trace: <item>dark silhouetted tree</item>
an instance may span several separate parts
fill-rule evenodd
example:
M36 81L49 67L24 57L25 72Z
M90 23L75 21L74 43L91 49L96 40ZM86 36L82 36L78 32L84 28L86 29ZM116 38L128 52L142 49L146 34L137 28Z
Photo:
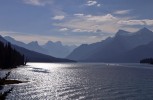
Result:
M153 58L148 58L141 60L140 63L144 63L153 64Z
M12 48L10 43L9 43L5 45L4 43L0 42L0 68L5 69L9 68L13 68L21 65L25 65L27 61L24 55L21 54L13 48Z

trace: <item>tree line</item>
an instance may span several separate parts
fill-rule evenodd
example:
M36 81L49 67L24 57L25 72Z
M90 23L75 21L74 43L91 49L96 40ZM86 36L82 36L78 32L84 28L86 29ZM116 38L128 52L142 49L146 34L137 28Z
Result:
M140 60L140 63L144 63L153 64L153 58L148 58Z
M12 49L11 43L4 44L4 43L0 41L0 67L1 69L14 68L21 65L25 65L26 64L26 60L25 56L21 54L13 48Z

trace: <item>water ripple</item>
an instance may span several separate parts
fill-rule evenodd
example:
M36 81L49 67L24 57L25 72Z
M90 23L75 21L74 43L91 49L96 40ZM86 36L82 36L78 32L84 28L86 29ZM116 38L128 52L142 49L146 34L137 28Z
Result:
M148 66L142 66L141 64L139 69L139 64L104 64L95 64L97 63L89 64L82 63L68 64L61 64L55 63L57 64L41 63L29 63L28 66L21 68L14 69L10 77L14 79L25 80L30 81L30 82L18 85L11 85L14 86L14 90L12 92L8 97L8 99L15 100L29 100L33 99L38 100L94 100L152 100L153 96L153 69Z

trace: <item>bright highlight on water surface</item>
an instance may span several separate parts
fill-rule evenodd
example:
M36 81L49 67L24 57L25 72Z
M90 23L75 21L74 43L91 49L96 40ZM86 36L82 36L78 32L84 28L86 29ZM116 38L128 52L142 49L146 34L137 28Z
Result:
M119 100L128 99L133 100L138 99L140 100L149 99L153 98L153 85L152 87L153 81L153 69L151 65L129 64L114 64L92 63L78 63L80 64L74 63L69 64L57 63L28 63L27 66L21 68L13 69L10 77L13 79L26 80L30 81L28 83L24 83L17 85L11 85L15 87L11 94L9 94L8 99L9 99L13 98L18 100L39 99L65 100L69 99L78 100L85 100L90 99L99 100L103 99L106 100L115 99Z

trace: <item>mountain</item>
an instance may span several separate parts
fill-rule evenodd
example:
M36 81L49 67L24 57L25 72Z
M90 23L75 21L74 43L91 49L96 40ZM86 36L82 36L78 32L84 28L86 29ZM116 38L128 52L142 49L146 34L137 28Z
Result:
M128 48L130 49L134 48L138 46L147 44L153 40L153 32L146 28L143 28L138 31L130 34L131 35L124 38L127 43Z
M130 34L130 32L122 30L118 30L117 34L116 32L116 37L119 36L129 36Z
M29 62L72 62L72 60L64 59L57 58L43 54L29 50L22 47L18 46L14 44L12 44L12 48L16 49L16 50L22 54L24 54L26 58L27 58ZM7 43L9 42L6 40L1 36L0 37L0 41L6 44Z
M152 58L153 56L153 41L151 41L151 42L145 45L142 45L135 48L129 51L122 56L122 58L124 61L131 62L137 61L138 62L143 59L148 58Z
M29 43L24 47L27 49L38 52L43 54L50 55L48 51L40 46L37 41L33 41ZM52 54L51 56L53 56Z
M131 33L123 30L119 30L114 37L110 38L108 38L105 40L97 43L91 44L90 45L84 44L75 49L67 58L70 59L79 61L94 62L135 62L139 59L127 60L132 57L134 58L135 55L132 56L128 58L128 54L132 53L131 49L132 50L133 50L142 45L146 45L150 42L153 41L153 32L146 28L143 28L138 31L133 33Z
M10 43L23 47L21 46L26 47L26 44L22 42L18 41L17 41L11 37L7 36L5 36L4 39L10 42Z
M48 54L49 53L40 46L39 45L37 41L33 41L27 44L24 43L16 40L14 38L7 36L5 36L4 39L5 39L11 43L13 44L27 49L30 50L40 53L44 54Z
M0 35L0 41L5 44L9 43Z
M110 37L105 40L104 41L91 44L83 44L77 48L73 50L73 52L66 58L74 59L78 61L81 61L88 58L94 54L94 52L98 52L98 49L96 48L102 49L103 48L112 41L112 38Z
M62 43L60 41L56 42L49 41L43 45L39 45L37 41L33 41L27 44L24 43L16 40L14 38L7 36L3 37L8 41L11 42L11 43L21 47L25 48L29 50L36 51L36 52L52 56L60 58L63 58L70 54L76 47L75 45L73 46L66 46L62 45Z
M47 52L48 50L49 55L51 55L57 57L61 57L62 58L67 56L76 48L75 44L74 46L66 46L62 45L62 43L60 41L56 42L49 41L43 45L42 44L42 48L46 50Z

